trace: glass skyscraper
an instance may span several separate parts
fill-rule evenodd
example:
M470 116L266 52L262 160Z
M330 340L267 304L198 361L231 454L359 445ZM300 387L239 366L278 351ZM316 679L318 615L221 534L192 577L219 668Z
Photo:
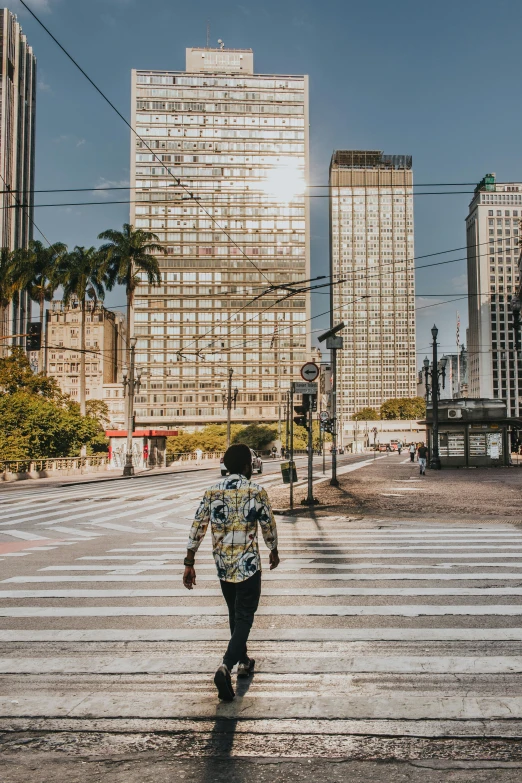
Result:
M136 401L136 421L152 426L196 425L225 420L221 389L232 369L232 386L239 390L234 422L276 421L282 396L310 351L309 295L286 296L285 284L309 278L309 222L305 186L308 174L308 77L254 74L252 50L186 49L186 71L132 71L132 123L141 139L132 135L131 180L135 193L130 220L135 226L156 234L163 249L158 258L162 276L161 286L149 286L144 278L134 300L133 331L138 340L136 362L146 369L142 390Z

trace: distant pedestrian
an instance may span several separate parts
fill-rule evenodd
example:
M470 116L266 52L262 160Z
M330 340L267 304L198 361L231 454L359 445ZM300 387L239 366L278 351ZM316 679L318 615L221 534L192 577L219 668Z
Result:
M420 475L425 475L426 466L428 455L428 448L422 442L417 451L418 455L418 459L420 471Z
M197 448L195 452L196 456L196 463L197 465L201 465L202 457L203 453L201 449L199 448Z
M250 480L252 475L252 454L250 448L244 444L236 444L227 449L224 458L224 464L230 475L207 490L196 513L189 537L183 582L184 586L190 590L196 585L195 556L210 524L211 528L213 552L222 592L228 607L231 638L222 663L215 672L214 680L220 700L232 701L235 696L231 678L231 669L238 663L237 677L249 677L253 672L255 661L247 655L247 642L261 594L261 562L258 544L258 522L261 528L265 543L270 551L269 560L271 571L279 565L276 524L266 490Z
M413 463L415 459L416 448L414 443L411 443L409 447L410 461Z
M403 447L401 442L399 440L397 448L399 456L401 454L402 448Z
M277 455L277 449L275 445L271 447L271 455L272 459L276 459Z

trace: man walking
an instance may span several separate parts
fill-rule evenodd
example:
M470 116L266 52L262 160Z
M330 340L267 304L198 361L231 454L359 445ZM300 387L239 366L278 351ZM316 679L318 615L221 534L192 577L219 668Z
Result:
M276 524L267 494L264 488L250 481L252 474L252 458L250 448L243 444L237 444L228 448L224 456L224 463L230 475L206 491L198 509L189 536L183 583L189 591L196 584L195 555L204 537L210 521L211 527L213 551L222 592L228 607L231 638L222 663L215 672L214 680L220 700L232 701L235 696L231 678L231 669L238 663L237 677L247 677L253 672L255 661L247 655L247 642L261 594L261 562L258 545L258 522L260 525L265 543L270 551L269 560L271 571L279 565Z
M413 464L415 457L416 448L414 444L415 443L411 443L409 447L410 460Z
M417 451L418 455L418 459L420 471L420 475L425 475L425 472L428 454L428 448L422 442Z

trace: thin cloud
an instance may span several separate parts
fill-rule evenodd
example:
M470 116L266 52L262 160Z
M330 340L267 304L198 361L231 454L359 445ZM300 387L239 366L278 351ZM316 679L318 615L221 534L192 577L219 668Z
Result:
M128 180L121 180L117 181L100 178L98 182L95 186L96 190L92 191L93 196L103 199L108 199L114 194L108 189L113 188L127 188L130 184ZM107 192L103 192L106 188Z
M53 91L50 85L42 78L37 82L37 86L39 91L42 92L52 93Z

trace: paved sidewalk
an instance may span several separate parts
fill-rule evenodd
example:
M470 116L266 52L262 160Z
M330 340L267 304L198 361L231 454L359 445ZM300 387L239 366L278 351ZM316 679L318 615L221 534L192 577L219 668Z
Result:
M370 453L366 466L355 472L339 472L339 487L331 487L329 480L314 485L314 495L321 503L311 512L319 515L324 508L329 513L380 515L409 518L422 516L432 520L453 518L461 521L482 519L507 520L522 523L522 467L465 469L428 470L425 476L420 476L418 465L396 454L374 459ZM275 508L289 509L289 490L287 486L270 489L270 496ZM306 509L299 503L306 493L301 487L294 493L295 507L301 515Z

